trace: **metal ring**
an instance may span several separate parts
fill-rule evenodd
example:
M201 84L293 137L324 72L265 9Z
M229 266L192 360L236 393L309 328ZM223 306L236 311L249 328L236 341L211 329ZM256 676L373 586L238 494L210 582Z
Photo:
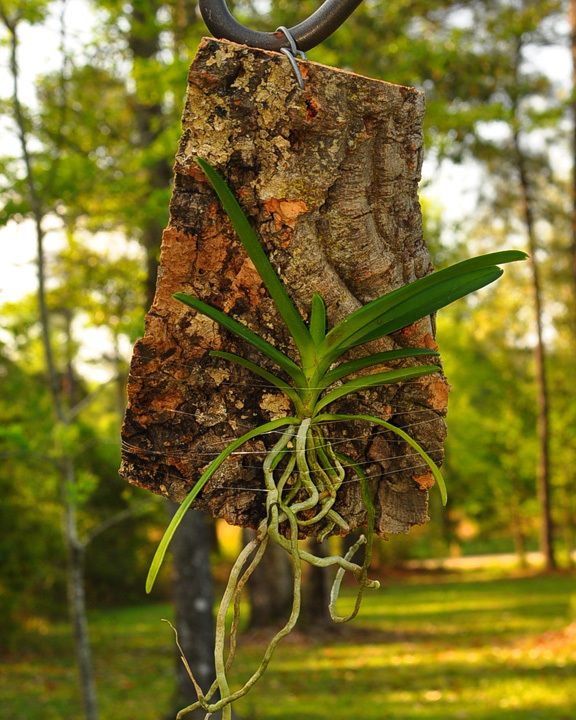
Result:
M229 11L225 0L199 0L199 7L203 18L209 30L215 37L226 39L253 47L267 50L280 51L285 45L285 36L278 32L264 32L252 30L244 26L235 19ZM294 39L298 48L303 51L309 50L319 44L333 33L349 16L363 0L326 0L311 16L293 27L288 29L290 34Z

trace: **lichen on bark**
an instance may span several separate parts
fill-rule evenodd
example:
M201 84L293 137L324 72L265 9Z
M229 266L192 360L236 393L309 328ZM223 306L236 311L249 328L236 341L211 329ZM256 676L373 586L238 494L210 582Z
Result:
M283 396L244 370L208 355L210 350L224 349L262 360L211 321L171 299L174 292L189 292L233 315L283 349L293 350L273 304L194 159L200 155L222 172L257 229L273 263L301 312L306 316L313 292L320 292L325 299L331 324L369 300L426 274L433 269L423 241L417 190L422 158L423 94L417 90L378 81L314 63L301 64L307 85L301 92L283 55L204 38L190 71L182 137L177 153L170 222L163 235L161 263L155 300L147 316L145 336L135 346L129 381L129 403L124 424L122 473L130 482L181 501L215 453L247 429L290 411ZM391 433L374 430L361 423L335 424L329 434L342 439L342 447L368 470L377 511L376 532L403 532L427 519L427 494L432 478L406 444ZM333 406L335 411L376 414L407 430L437 461L441 460L448 386L441 373L400 385L373 389ZM250 453L231 457L210 480L195 505L235 524L256 528L263 515L263 482L258 462L268 440L261 439L244 448ZM435 346L433 325L427 318L379 343L380 350L401 346ZM365 524L365 512L357 482L343 484L335 508L353 528Z

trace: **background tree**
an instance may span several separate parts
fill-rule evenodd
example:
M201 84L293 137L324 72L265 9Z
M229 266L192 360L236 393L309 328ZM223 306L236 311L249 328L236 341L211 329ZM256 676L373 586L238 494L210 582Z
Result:
M77 658L86 720L97 720L98 714L87 622L84 580L84 568L83 547L79 537L77 517L77 471L72 446L77 437L77 429L70 414L76 403L76 386L71 360L71 319L69 313L65 318L65 367L59 372L54 351L52 321L47 302L44 240L45 236L44 225L48 211L45 200L42 196L34 160L31 153L27 121L20 97L18 56L20 23L24 20L35 21L41 20L47 6L31 8L22 4L11 7L1 4L0 17L9 36L10 48L10 70L13 82L12 101L13 118L20 145L21 157L24 167L24 182L25 192L22 199L28 203L28 210L34 221L37 248L38 288L37 298L44 358L44 369L51 393L51 413L55 421L54 446L56 454L54 461L58 470L59 488L64 510L64 535L67 549L68 569L67 574L69 607L76 640ZM51 176L54 165L48 170Z

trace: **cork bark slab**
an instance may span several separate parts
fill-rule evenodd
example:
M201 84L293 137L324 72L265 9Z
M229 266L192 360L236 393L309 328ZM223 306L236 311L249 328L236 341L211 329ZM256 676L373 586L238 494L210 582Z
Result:
M163 235L160 269L155 299L146 320L145 336L135 345L129 380L129 402L123 429L122 475L130 482L181 502L211 458L229 441L262 422L292 412L287 401L272 388L240 368L209 356L209 350L224 349L261 361L255 352L171 297L177 290L191 293L233 315L282 349L292 352L284 328L256 272L193 158L201 156L220 169L258 230L273 263L304 316L315 290L324 295L331 324L376 296L429 273L432 268L424 243L417 192L422 156L423 95L416 89L389 84L313 63L300 64L307 86L301 92L283 55L204 38L190 70L181 141L177 152L170 222ZM328 432L368 470L376 505L378 533L403 532L427 520L427 491L434 481L418 456L394 434L358 424L333 424ZM334 412L370 412L408 430L439 462L442 458L448 385L440 372L415 381L368 391L331 407ZM252 442L224 464L201 493L195 505L234 524L255 527L263 515L262 451L273 442L274 436ZM358 484L352 478L342 486L335 508L355 529L366 521ZM379 350L405 345L435 347L432 324L428 318L379 343Z

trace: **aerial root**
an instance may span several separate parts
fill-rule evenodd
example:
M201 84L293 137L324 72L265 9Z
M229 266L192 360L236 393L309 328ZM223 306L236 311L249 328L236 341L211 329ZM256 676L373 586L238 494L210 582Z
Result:
M337 568L330 595L329 611L333 620L340 623L351 619L358 613L364 588L379 588L379 582L369 580L367 576L370 559L374 526L374 510L368 488L367 479L361 468L348 457L335 452L320 426L307 418L298 427L288 426L263 462L264 479L267 492L265 519L260 523L255 537L242 550L232 568L217 616L214 651L216 679L205 694L194 682L199 699L176 714L178 720L201 708L206 712L205 720L222 710L222 720L232 720L231 704L245 695L264 673L280 640L292 631L299 617L301 600L302 561L319 568L333 566ZM257 668L249 679L237 690L231 691L227 676L236 653L241 596L246 584L260 562L270 541L280 545L287 553L291 562L293 579L293 599L290 615L285 625L272 637ZM334 555L319 557L301 548L298 541L299 529L317 526L316 537L322 542L336 526L349 531L348 522L333 508L340 487L345 477L345 466L352 467L359 478L368 515L367 537L362 535L344 556ZM358 580L358 590L353 610L347 615L338 615L335 609L345 572L351 572ZM352 559L362 546L366 546L363 565L356 564ZM285 536L279 527L287 523L290 531ZM230 631L226 634L226 620L231 613ZM220 699L211 702L217 692Z

